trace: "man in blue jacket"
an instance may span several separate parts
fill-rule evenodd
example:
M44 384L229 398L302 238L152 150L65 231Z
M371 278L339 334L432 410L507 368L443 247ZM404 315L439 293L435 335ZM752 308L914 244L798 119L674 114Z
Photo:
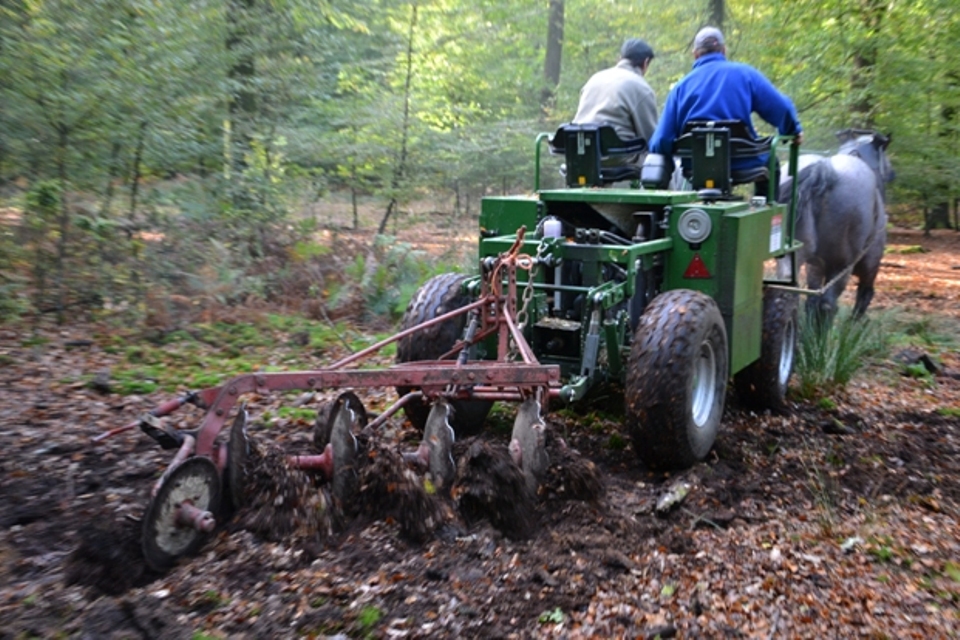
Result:
M758 137L751 120L754 112L784 135L797 135L796 144L802 141L802 129L793 103L775 87L761 72L746 64L727 61L723 32L713 27L705 27L696 34L693 49L694 63L692 69L669 93L656 129L649 143L650 152L672 156L674 142L689 121L741 120L753 137ZM748 169L766 165L768 158L764 156L732 160L731 170ZM758 181L756 194L767 195L766 185Z

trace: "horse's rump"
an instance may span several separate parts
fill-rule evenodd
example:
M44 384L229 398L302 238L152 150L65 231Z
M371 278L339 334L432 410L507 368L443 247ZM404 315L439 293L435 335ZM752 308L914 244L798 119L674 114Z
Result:
M884 181L892 174L882 146L877 148L875 163L882 171L875 168L857 154L843 153L826 158L809 158L808 163L797 174L797 199L795 225L796 239L804 244L797 254L798 265L807 264L807 287L816 290L828 282L836 282L820 301L820 296L812 296L808 304L835 310L837 297L842 291L852 270L859 279L855 313L863 313L873 296L873 286L885 242L886 216L884 202ZM789 202L792 183L789 178L781 181L781 202Z

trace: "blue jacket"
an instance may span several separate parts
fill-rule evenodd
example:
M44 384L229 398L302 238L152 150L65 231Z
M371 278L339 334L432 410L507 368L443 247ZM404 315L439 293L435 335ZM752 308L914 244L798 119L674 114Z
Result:
M650 152L671 155L674 141L682 132L685 124L692 120L739 120L744 122L753 136L758 137L751 121L753 111L784 135L794 135L802 131L794 105L761 72L746 64L728 61L722 52L705 54L694 62L691 72L678 82L670 92L649 146ZM731 168L735 170L765 165L767 158L734 159Z

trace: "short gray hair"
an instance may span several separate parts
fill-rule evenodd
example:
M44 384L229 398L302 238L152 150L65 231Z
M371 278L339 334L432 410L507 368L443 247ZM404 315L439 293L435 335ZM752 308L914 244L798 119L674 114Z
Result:
M725 45L724 37L721 31L714 27L707 26L701 29L695 37L693 48L694 53L709 53L721 51Z

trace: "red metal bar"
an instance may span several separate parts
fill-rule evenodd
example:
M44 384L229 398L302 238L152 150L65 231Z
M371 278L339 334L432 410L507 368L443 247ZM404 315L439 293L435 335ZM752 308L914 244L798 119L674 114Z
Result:
M189 434L185 434L183 442L180 448L170 463L161 476L154 484L151 491L151 496L155 495L172 470L178 465L192 455L195 450L196 439Z
M423 397L422 391L413 391L406 394L380 414L379 416L368 424L366 428L376 429L408 403L414 399Z
M368 355L376 352L385 346L426 328L440 323L468 312L476 308L483 306L487 302L484 298L434 318L421 324L411 327L377 343L350 356L334 363L327 368L332 369L338 369L357 361Z
M194 394L188 394L188 395L170 400L150 411L149 414L155 417L162 417L168 415L181 407L185 404L192 401ZM142 420L139 419L123 426L109 430L93 438L93 442L99 442L115 435L137 428Z
M214 440L222 428L230 409L244 393L351 387L359 388L400 386L433 387L480 384L499 387L524 387L547 386L558 383L560 376L559 366L492 361L471 363L460 365L451 361L427 361L404 364L381 370L335 370L323 369L314 371L248 374L235 378L221 387L220 393L204 417L198 434L196 451L197 455L210 455Z
M288 456L288 460L292 466L299 469L306 470L317 470L321 471L325 478L329 479L333 477L335 462L333 455L333 446L329 442L321 455L296 455Z
M510 314L504 314L503 318L525 363L530 364L538 363L536 358L519 328L515 323Z
M347 387L357 388L403 386L420 387L421 391L407 394L381 414L371 425L377 427L415 397L444 397L467 399L522 400L533 389L545 390L549 396L559 397L560 370L558 365L540 365L515 321L517 298L516 270L518 264L528 271L533 263L530 256L518 254L523 242L524 228L511 248L500 256L481 284L481 297L477 301L400 332L321 370L280 373L246 374L217 387L205 389L165 403L150 413L157 417L165 416L189 402L206 410L195 443L189 435L167 471L191 454L210 456L220 463L224 456L214 449L214 442L223 427L231 408L243 393ZM482 327L473 340L474 344L497 332L499 360L461 363L454 360L439 360L404 363L385 369L373 370L344 368L396 341L429 327L474 310L481 310ZM328 466L329 460L321 462L322 456L298 457L298 464ZM524 359L522 363L507 361L510 338ZM134 428L139 423L133 423L97 437L97 440ZM462 339L446 355L451 355L469 345ZM502 296L504 272L509 295Z

